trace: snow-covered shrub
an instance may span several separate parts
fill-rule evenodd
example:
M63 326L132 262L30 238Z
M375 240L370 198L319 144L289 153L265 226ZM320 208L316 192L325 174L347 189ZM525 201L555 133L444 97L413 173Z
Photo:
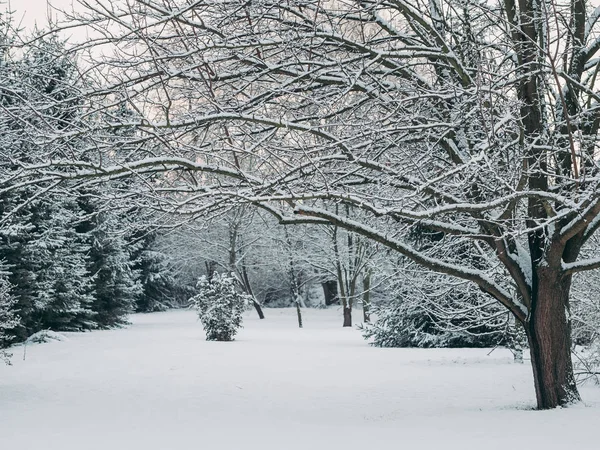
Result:
M517 328L507 309L475 285L446 275L428 271L406 258L398 258L379 268L379 278L385 281L379 285L384 293L384 297L374 301L372 310L374 322L363 327L363 336L375 346L386 347L487 347L501 345L516 349L522 340L517 334ZM448 236L418 224L407 229L407 238L418 250L432 259L441 258L459 267L471 264L481 270L486 270L487 261L478 250L462 241L446 242Z
M363 335L365 339L370 340L371 345L379 347L412 347L429 348L452 347L470 347L485 346L489 341L466 331L453 331L444 329L423 309L417 305L406 302L395 301L391 304L374 306L372 309L375 320L362 326Z
M54 341L62 342L63 341L68 341L68 339L65 335L55 332L51 330L42 330L35 333L26 339L25 344L37 344L46 343Z
M190 299L192 306L196 308L201 322L204 328L207 340L226 341L231 341L242 324L242 316L247 304L252 299L249 295L239 292L236 288L236 280L232 275L215 273L210 280L206 277L201 277L197 286L199 293Z
M420 273L412 274L406 271L389 290L395 294L387 303L372 306L373 322L362 326L363 335L372 345L380 347L492 347L498 345L505 345L511 348L515 347L517 341L522 344L513 320L506 311L473 286L463 282L457 282L447 277Z
M410 321L403 311L402 305L396 303L395 305L377 306L372 307L372 311L377 318L371 323L366 323L361 326L364 338L370 341L371 345L378 347L406 347L410 346L416 332L416 328L408 325ZM414 328L413 332L410 328Z
M393 302L392 304L374 306L372 310L375 321L362 325L363 337L370 341L371 345L379 347L409 347L432 348L459 347L492 347L498 345L510 345L507 337L511 335L508 324L501 329L493 329L485 326L469 325L462 328L449 324L445 324L438 318L432 317L429 312L417 305L404 302Z

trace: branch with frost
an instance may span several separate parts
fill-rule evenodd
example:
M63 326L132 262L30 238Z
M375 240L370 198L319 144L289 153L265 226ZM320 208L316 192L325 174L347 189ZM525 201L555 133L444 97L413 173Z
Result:
M162 157L148 158L133 162L116 165L104 166L85 161L52 161L48 163L24 166L25 172L41 173L50 178L67 179L79 179L108 177L122 177L147 172L163 172L178 169L186 169L206 173L220 175L246 181L253 184L261 185L263 180L238 169L199 163L187 159L171 156L173 157ZM61 168L68 169L76 169L62 171L56 170Z
M585 259L572 263L568 263L562 262L562 268L566 275L571 275L578 272L588 271L600 268L600 256L599 258Z
M600 195L594 193L583 208L573 208L572 213L575 217L560 229L559 238L562 242L566 243L570 239L580 233L589 230L589 226L600 214Z
M371 239L408 257L417 263L429 269L474 282L483 290L498 300L524 322L527 314L527 308L502 287L493 282L484 272L474 269L447 263L441 260L432 258L418 251L410 246L388 236L371 227L347 218L342 217L325 210L301 205L297 205L294 211L297 214L326 219L333 224Z

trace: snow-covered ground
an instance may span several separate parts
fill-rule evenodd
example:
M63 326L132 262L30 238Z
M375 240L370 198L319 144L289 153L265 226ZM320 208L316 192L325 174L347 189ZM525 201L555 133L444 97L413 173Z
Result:
M235 343L206 342L199 323L191 310L132 316L133 325L125 329L68 335L68 341L29 345L23 362L23 347L16 347L13 367L0 366L0 449L29 450L68 450L275 449L279 450L306 449L501 449L522 447L552 449L600 449L597 427L600 422L600 388L593 386L581 388L585 404L565 409L540 412L531 410L534 398L530 366L512 363L512 354L503 350L454 350L380 349L367 346L356 329L342 329L340 310L304 310L305 329L297 329L293 310L266 310L267 319L259 322L250 311Z

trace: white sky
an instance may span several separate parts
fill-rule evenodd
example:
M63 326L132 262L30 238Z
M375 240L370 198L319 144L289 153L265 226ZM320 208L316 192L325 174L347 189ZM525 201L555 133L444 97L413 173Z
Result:
M76 0L3 0L9 5L9 9L15 12L15 20L23 25L26 29L32 29L36 23L43 28L47 22L48 14L52 14L52 18L56 18L57 13L48 5L50 4L55 8L70 11L77 2ZM110 0L105 1L110 2Z
M36 23L43 28L47 22L48 16L50 13L53 19L57 19L57 12L53 9L72 11L74 6L77 10L77 0L0 0L0 4L5 3L9 3L9 9L15 12L15 17L16 21L21 23L21 25L30 30L34 27ZM600 5L600 0L588 0L588 4L595 6ZM102 0L109 3L113 0ZM0 6L0 10L5 9ZM83 37L83 30L81 32Z
M48 13L51 9L46 5L49 3L56 8L65 10L71 10L73 5L77 6L77 0L0 0L0 3L9 3L12 10L17 12L16 13L17 20L22 20L22 24L29 29L33 28L36 22L40 25L46 24ZM588 0L589 4L596 6L600 4L600 0ZM109 4L112 0L104 0Z

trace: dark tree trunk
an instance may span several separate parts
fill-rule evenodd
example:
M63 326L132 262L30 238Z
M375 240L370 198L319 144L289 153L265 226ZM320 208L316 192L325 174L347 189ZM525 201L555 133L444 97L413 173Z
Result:
M579 401L580 398L574 378L571 355L570 323L568 315L569 305L570 276L563 276L556 270L545 267L538 267L537 288L529 321L526 326L526 331L529 342L538 409L549 409Z
M327 282L322 283L323 293L324 291L325 302L326 306L331 306L329 305L335 304L339 302L337 284L337 280L325 281Z
M363 319L365 323L370 323L370 311L371 301L370 297L371 279L371 272L370 270L364 275L363 282Z
M216 271L217 263L214 261L205 261L207 276L208 281L212 281L214 274Z
M246 266L242 263L242 278L244 290L249 294L252 298L253 305L258 315L261 320L265 318L262 308L260 304L255 298L252 290L247 271Z
M259 317L259 319L264 319L265 317L261 306L257 301L253 299L253 301L252 299L253 305Z
M351 327L352 325L352 307L345 303L344 301L343 310L343 316L344 320L343 323L343 327Z
M303 323L301 310L299 301L296 298L296 303L295 301L297 316L298 324L299 328L303 328Z

